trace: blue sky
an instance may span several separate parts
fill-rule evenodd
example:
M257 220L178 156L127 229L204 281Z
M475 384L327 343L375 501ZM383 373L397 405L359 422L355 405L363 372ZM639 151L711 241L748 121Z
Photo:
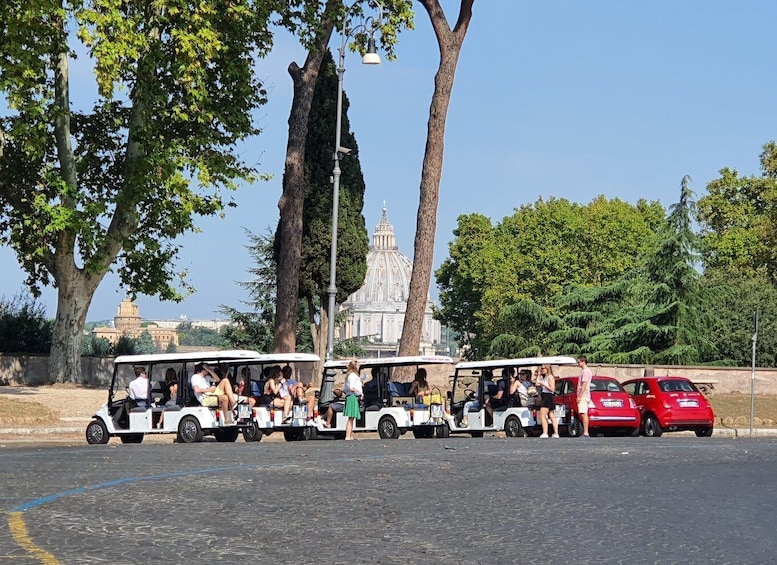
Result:
M477 0L459 63L447 122L445 155L435 248L435 267L445 259L458 215L479 212L497 222L521 205L553 197L586 203L600 194L633 202L643 197L669 206L677 199L681 177L690 174L697 197L704 195L706 185L725 165L747 175L758 174L758 156L764 143L777 137L777 114L772 110L777 84L774 59L773 22L777 20L777 3L764 1L735 2L710 0L641 2L525 2L517 0ZM349 118L357 139L367 188L364 213L370 235L379 220L384 199L400 250L412 258L416 211L429 108L438 58L437 46L426 12L416 3L416 29L401 36L397 60L375 67L362 65L357 54L347 55L344 86L351 103ZM268 83L270 102L255 114L263 133L239 149L244 160L275 176L271 181L241 188L233 197L239 206L224 218L200 220L203 233L183 236L180 265L199 291L178 305L143 296L137 300L144 318L217 318L220 304L236 306L246 297L236 282L246 280L250 261L244 227L258 234L277 224L292 85L286 69L291 61L304 62L304 53L290 36L278 36L272 56L258 63L259 74ZM123 295L115 275L106 276L89 310L88 320L112 318ZM0 248L0 295L9 298L21 290L24 277L10 249ZM51 288L42 295L49 315L54 316L57 296ZM452 21L459 1L442 0ZM73 101L87 100L90 89L74 93Z

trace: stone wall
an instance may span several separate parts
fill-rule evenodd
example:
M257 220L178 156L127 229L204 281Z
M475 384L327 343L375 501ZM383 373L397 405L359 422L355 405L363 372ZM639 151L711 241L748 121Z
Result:
M649 374L685 376L698 383L710 383L712 394L750 393L753 374L751 368L691 366L672 366L618 365L598 364L590 366L595 374L612 376L621 381ZM0 385L25 386L38 386L47 384L48 355L8 355L0 354ZM112 358L82 357L82 384L98 387L109 385L112 374ZM755 372L755 394L777 395L777 369L757 368ZM429 384L448 390L454 371L454 365L441 365L439 366L427 366ZM580 371L577 366L562 366L556 368L557 376L577 375Z

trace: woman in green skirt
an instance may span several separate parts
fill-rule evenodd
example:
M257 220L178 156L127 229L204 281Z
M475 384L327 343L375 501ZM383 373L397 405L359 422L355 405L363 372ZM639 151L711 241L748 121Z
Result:
M346 440L354 440L353 429L355 423L355 419L360 416L360 401L363 397L362 381L359 375L359 366L357 360L353 360L348 363L347 374L344 389L346 395L346 399L343 414L347 418L346 425Z

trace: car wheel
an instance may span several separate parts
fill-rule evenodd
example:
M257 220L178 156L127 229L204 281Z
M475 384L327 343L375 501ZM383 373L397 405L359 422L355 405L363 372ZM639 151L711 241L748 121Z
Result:
M316 440L318 436L318 432L316 426L306 426L302 428L300 440L305 441Z
M582 424L580 420L577 415L571 415L567 427L567 434L571 437L580 437L583 431Z
M518 417L513 415L508 417L505 423L504 428L505 433L507 437L526 437L526 433Z
M643 422L643 435L647 437L659 437L662 435L663 431L658 421L655 416L651 415L647 415Z
M394 419L390 416L385 416L378 422L378 432L381 439L398 439L400 435L400 432Z
M189 415L181 419L178 428L178 443L194 443L202 441L204 435L201 427L196 417Z
M442 439L448 438L450 435L450 429L447 423L437 427L436 432L436 437Z
M235 442L239 434L239 431L237 427L228 427L230 428L218 429L214 431L214 436L217 442Z
M145 434L139 433L134 434L122 434L119 436L122 443L129 444L138 444L142 442Z
M708 437L712 436L713 430L713 426L708 426L710 427L703 427L695 430L695 433L697 437Z
M630 435L630 437L638 437L640 432L640 428L638 427L631 430Z
M297 429L283 429L284 440L287 442L299 441L300 437L299 436L300 434Z
M258 427L254 421L247 426L242 429L242 433L244 441L246 442L261 441L263 434L261 430Z
M105 425L102 420L96 419L89 423L86 429L86 442L91 445L102 444L107 444L110 438L110 436Z

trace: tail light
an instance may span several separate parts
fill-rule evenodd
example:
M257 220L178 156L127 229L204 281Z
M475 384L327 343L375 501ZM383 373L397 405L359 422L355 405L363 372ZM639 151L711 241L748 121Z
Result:
M629 401L630 408L635 409L637 408L637 406L633 398L632 399L630 396Z

